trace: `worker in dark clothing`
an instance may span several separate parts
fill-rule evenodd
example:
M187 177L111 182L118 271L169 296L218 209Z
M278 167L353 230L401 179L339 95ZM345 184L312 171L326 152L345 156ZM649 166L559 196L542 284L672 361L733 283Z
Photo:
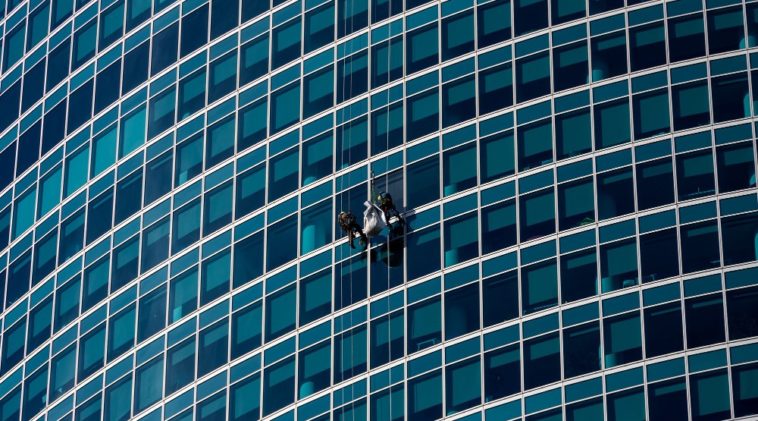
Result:
M392 198L389 193L384 192L377 195L377 200L379 208L383 211L385 218L388 224L391 223L391 219L396 216L400 221L400 214L397 210L395 206Z
M353 241L356 234L359 236L361 245L364 249L368 244L368 239L360 226L357 222L355 216L350 212L341 211L338 217L338 223L343 230L348 235L350 248L355 248Z

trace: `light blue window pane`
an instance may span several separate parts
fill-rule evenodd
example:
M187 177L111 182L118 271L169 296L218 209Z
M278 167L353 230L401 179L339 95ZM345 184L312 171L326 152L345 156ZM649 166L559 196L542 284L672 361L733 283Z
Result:
M557 270L554 261L550 263L537 265L524 269L522 276L522 288L524 315L533 312L556 305L557 303Z
M200 134L196 137L184 142L177 146L176 184L178 186L199 174L202 169L203 157L203 139Z
M709 373L699 376L695 376L690 380L692 399L691 405L694 419L714 419L729 418L730 414L730 407L729 384L728 377L725 371L720 371L713 373Z
M67 197L83 185L87 181L89 157L89 147L84 147L68 157L66 161L66 175L64 183L65 187L65 196Z
M272 94L271 99L272 103L271 118L271 134L278 132L299 120L300 108L300 95L299 84L295 84L289 87Z
M62 175L62 171L60 165L56 169L46 175L40 184L40 199L38 216L44 215L60 202Z
M218 85L223 82L230 78L234 77L236 73L237 64L236 55L232 55L222 61L214 63L212 73L213 76L211 82L214 85Z
M303 325L328 314L331 310L331 296L332 278L331 271L329 270L300 281L300 312L299 316L300 324Z
M634 361L641 358L641 334L639 313L631 316L623 316L604 320L605 366L608 368Z
M260 375L256 375L247 379L232 386L230 393L230 398L229 419L232 421L255 420L259 419L260 403Z
M295 327L296 303L296 290L293 285L284 291L275 294L267 298L266 315L266 340L268 341L280 336Z
M77 33L74 38L74 58L73 62L75 63L73 67L87 59L95 51L96 43L96 38L97 28L96 21L94 21L85 29L78 32Z
M437 38L438 32L436 27L431 29L415 33L410 40L410 54L409 61L413 63L428 59L437 55L437 45L438 43Z
M447 412L448 415L461 411L481 403L481 369L479 359L477 358L471 361L446 368L446 390Z
M74 385L75 376L76 354L76 347L72 346L63 352L54 357L51 363L49 401L53 401L64 393Z
M211 192L205 197L205 209L204 232L205 235L222 227L231 221L233 185L229 181L226 185Z
M193 269L188 272L171 281L170 296L170 322L172 323L180 319L196 309L197 305L198 285L198 274L197 269Z
M93 141L92 172L91 176L94 177L99 174L115 162L116 154L117 131L115 125L110 128L110 129L94 138Z
M475 213L464 217L454 219L446 222L445 227L445 266L450 266L478 256L478 219Z
M143 144L145 140L145 133L146 111L144 104L138 111L130 114L127 118L123 120L121 132L121 140L119 153L119 157L123 157ZM173 96L169 96L168 99L171 103L171 108L173 111Z
M637 389L630 392L624 392L613 395L608 398L608 417L609 421L633 421L645 419L645 401L644 394L642 390Z
M161 357L141 367L136 374L135 399L134 412L136 413L145 409L160 399L162 395L163 383L163 358Z
M110 319L109 324L109 349L108 356L109 360L116 357L132 347L136 331L135 326L135 321L136 311L134 305L131 308Z
M409 382L408 411L409 415L409 419L416 419L416 417L423 419L435 419L442 416L442 379L440 374L436 374L426 376Z
M475 186L477 181L477 169L476 160L477 156L476 144L473 143L467 146L446 152L443 157L444 167L444 195L447 196L469 188Z
M30 190L17 199L14 209L14 238L22 233L34 223L36 196L36 189L30 189Z
M332 173L333 169L333 137L329 134L308 142L303 145L303 179L302 184L304 186L316 181L321 178Z
M4 63L3 68L6 70L20 59L24 52L24 45L25 25L22 24L18 26L16 30L13 31L7 36L3 53L4 57Z
M49 12L50 11L49 2L42 7L37 9L34 13L34 15L31 19L29 27L29 38L27 41L27 46L30 47L35 45L47 35L48 28Z
M310 207L302 212L301 231L301 254L305 254L329 243L331 239L332 228L333 212L331 200L327 200L317 205Z
M108 41L112 40L114 36L120 36L123 27L124 9L123 2L122 4L112 9L101 16L100 29L101 33L100 37L101 41ZM101 50L105 46L101 45Z
M214 165L233 153L235 141L235 119L233 117L211 127L208 131L207 159L206 168Z
M178 120L180 121L199 110L205 104L206 82L206 73L203 71L180 81L179 98L179 113ZM168 96L166 102L170 101Z
M229 248L227 250L203 263L202 272L201 297L201 304L206 304L224 293L229 291L230 277L230 270L231 258Z
M669 102L667 90L660 94L647 95L634 98L635 112L635 138L642 138L668 132L669 130Z
M131 397L132 381L131 375L125 380L121 380L115 385L106 390L105 395L105 408L104 419L111 421L118 421L127 420L130 418L131 404Z

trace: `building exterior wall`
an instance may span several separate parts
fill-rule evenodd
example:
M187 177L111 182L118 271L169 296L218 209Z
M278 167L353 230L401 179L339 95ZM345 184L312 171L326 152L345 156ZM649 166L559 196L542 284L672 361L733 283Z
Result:
M5 0L0 15L0 421L24 419L317 420L559 420L710 420L756 416L758 409L758 207L755 158L758 3L729 0L479 0L100 0ZM340 210L362 215L363 202L389 191L407 221L397 234L373 237L367 250L351 249L335 221Z

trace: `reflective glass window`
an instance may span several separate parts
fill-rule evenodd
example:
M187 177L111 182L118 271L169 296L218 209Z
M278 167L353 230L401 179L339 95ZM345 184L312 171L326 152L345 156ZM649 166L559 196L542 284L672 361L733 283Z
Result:
M639 210L642 210L664 205L674 202L673 168L671 160L669 157L637 165L637 197Z
M523 363L524 371L524 385L526 390L541 386L561 379L561 358L559 350L559 339L558 332L524 341L524 359Z
M603 319L605 363L606 368L622 365L642 358L642 342L640 324L640 317L638 312Z
M600 333L599 322L593 322L569 328L565 328L562 332L563 340L563 352L564 374L566 378L573 377L600 370L602 366Z

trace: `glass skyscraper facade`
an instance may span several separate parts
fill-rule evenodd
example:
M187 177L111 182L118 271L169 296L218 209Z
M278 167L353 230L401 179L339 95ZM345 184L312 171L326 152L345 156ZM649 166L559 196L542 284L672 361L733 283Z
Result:
M442 418L472 421L530 420L715 420L758 416L758 188L756 184L756 116L758 112L758 2L730 0L240 0L2 0L0 20L0 420L321 420L422 421ZM336 221L338 212L350 210L361 219L365 202L384 190L392 195L406 222L400 233L374 236L365 250L350 248Z

